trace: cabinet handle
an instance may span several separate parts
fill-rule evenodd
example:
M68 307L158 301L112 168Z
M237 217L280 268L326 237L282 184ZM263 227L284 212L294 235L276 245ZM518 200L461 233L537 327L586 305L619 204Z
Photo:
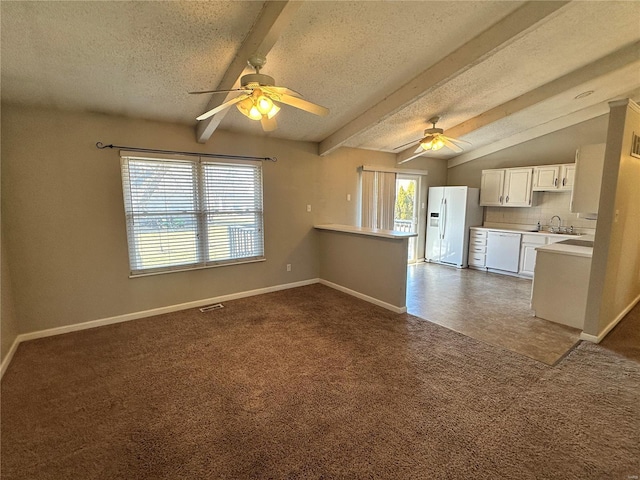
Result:
M558 178L555 178L554 181L554 186L558 187L557 186Z
M505 203L508 203L509 199L509 196L506 196L506 200Z
M502 194L499 198L499 203L502 203L503 202L503 198Z
M563 186L565 186L566 182L566 178L563 178L562 185Z

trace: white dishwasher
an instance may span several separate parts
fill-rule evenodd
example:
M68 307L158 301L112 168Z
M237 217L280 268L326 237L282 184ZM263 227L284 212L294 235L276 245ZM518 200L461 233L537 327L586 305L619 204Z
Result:
M491 269L495 269L517 273L519 268L519 263L521 234L503 232L489 231L488 235L486 261L486 268Z

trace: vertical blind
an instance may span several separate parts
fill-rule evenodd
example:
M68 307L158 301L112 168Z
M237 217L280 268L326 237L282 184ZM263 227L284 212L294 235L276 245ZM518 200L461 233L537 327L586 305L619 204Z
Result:
M395 192L396 174L394 173L377 171L362 171L361 179L362 193L362 199L361 226L365 227L392 230L394 226L395 206L396 190Z
M131 156L121 156L121 164L131 276L253 261L264 259L262 168L260 164L205 161L201 159L162 159Z

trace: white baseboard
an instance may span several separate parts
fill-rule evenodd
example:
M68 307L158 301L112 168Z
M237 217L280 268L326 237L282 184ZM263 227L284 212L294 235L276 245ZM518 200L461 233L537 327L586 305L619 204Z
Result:
M16 351L18 346L21 341L19 335L18 335L11 346L5 357L2 361L0 365L0 379L2 378L12 359Z
M77 331L144 318L203 306L214 303L218 303L248 297L319 283L321 279L315 278L292 283L279 285L241 292L221 296L173 305L142 311L100 319L33 332L18 335L11 348L3 360L0 367L0 380L9 365L18 346L21 342Z
M635 306L637 304L640 302L640 294L605 328L598 336L587 334L583 332L580 335L580 339L594 343L600 343L606 336Z
M376 305L397 313L406 313L407 309L406 306L402 307L398 307L370 296L361 293L335 283L323 279L319 279L319 283L343 292Z

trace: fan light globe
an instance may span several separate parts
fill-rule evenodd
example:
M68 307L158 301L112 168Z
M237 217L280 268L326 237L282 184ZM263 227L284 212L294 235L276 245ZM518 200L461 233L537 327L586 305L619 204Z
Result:
M270 120L271 119L280 111L280 107L276 105L276 104L272 102L272 106L270 110L268 111L267 116Z
M273 106L273 103L271 99L263 95L260 95L257 100L256 105L257 108L262 115L264 115L268 114L271 110Z
M262 118L262 113L261 113L256 105L253 105L250 109L248 113L248 117L253 120L261 120Z

